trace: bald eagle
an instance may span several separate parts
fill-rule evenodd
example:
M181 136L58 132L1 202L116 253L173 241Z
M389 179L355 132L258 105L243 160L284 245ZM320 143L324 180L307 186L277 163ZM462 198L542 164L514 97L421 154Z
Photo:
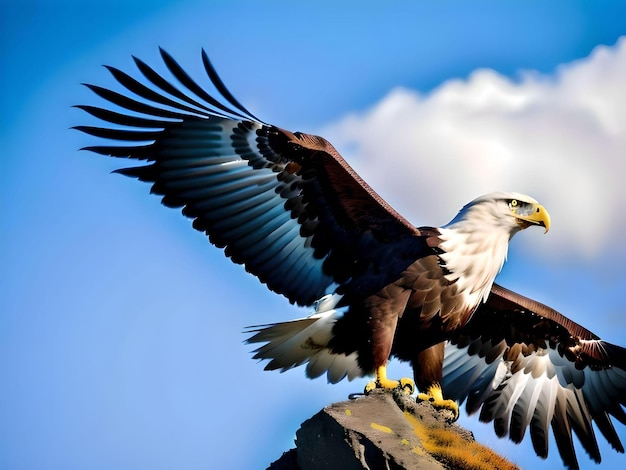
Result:
M392 355L412 365L419 398L459 415L457 402L465 402L468 413L479 412L481 421L493 421L496 433L520 443L528 427L535 452L546 458L550 426L565 466L578 468L571 435L575 433L593 461L601 462L592 422L618 453L624 451L610 416L626 425L626 349L606 342L549 307L493 283L505 260L510 238L530 226L551 227L548 211L528 195L494 192L471 201L444 227L417 227L408 222L371 189L324 138L283 129L257 119L228 91L203 50L202 63L217 93L210 94L198 84L162 49L164 64L179 83L177 87L139 59L133 58L144 80L140 81L116 68L107 67L126 94L93 85L85 85L111 105L107 107L77 106L109 126L77 126L78 130L109 141L85 149L101 154L150 162L116 172L148 182L166 206L178 208L229 257L290 302L313 308L311 316L287 322L251 327L249 342L261 344L254 357L269 360L265 369L285 370L305 364L307 377L326 375L331 382L374 374L375 378L365 389L403 387L412 391L412 379L390 380L385 366Z

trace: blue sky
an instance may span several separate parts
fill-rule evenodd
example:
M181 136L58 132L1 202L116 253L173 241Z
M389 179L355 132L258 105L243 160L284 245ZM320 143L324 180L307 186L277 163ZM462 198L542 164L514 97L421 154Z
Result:
M530 191L552 212L554 226L549 235L523 233L514 240L501 282L550 304L611 342L626 345L623 305L625 251L621 239L608 235L626 227L626 218L621 212L624 137L626 100L615 84L623 83L626 6L621 2L488 1L468 2L224 2L180 1L96 2L0 1L0 150L0 376L0 467L9 469L160 468L263 468L291 446L299 424L324 406L362 389L366 380L329 386L324 379L308 381L300 368L283 374L264 372L243 342L244 326L290 319L306 314L270 292L208 244L178 212L161 207L157 198L148 195L148 187L110 172L125 162L76 151L94 140L69 129L90 119L71 105L97 102L80 83L113 84L102 63L133 71L132 54L159 68L158 45L166 48L191 74L201 74L200 49L205 48L233 93L257 116L288 129L323 133L332 139L362 176L417 225L444 224L466 202L497 181L520 186L502 189ZM561 464L554 445L546 463L535 457L528 442L518 446L496 438L489 426L464 416L461 420L479 439L524 466L552 468ZM606 467L624 465L625 459L601 444ZM510 118L511 97L519 97L527 108ZM387 152L380 149L395 129L405 130ZM422 197L424 187L442 194L436 201ZM445 183L441 168L454 173L454 185ZM391 373L409 373L405 366L394 363ZM582 468L592 466L579 449ZM484 94L488 103L471 101ZM617 424L624 443L626 430Z

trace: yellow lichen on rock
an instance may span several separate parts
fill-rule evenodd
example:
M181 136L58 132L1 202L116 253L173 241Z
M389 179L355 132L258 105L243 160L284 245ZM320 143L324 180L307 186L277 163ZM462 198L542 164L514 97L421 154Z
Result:
M377 423L372 422L370 425L372 428L386 433L391 433L393 432L391 428L387 427L388 426L381 425Z
M415 434L420 440L421 444L426 451L440 461L445 462L454 468L472 470L513 470L519 468L490 449L474 441L467 441L454 431L443 428L430 428L422 424L412 413L404 411L405 418L412 426Z

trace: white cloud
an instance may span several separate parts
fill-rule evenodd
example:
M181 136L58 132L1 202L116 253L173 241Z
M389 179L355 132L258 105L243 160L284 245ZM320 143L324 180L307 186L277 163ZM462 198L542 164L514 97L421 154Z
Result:
M503 190L527 193L542 202L552 214L553 228L550 235L535 245L560 256L576 252L596 256L610 239L622 245L621 232L626 229L626 80L626 37L622 37L614 47L598 46L587 58L561 66L552 76L524 71L518 80L512 80L492 70L477 70L466 80L449 80L426 95L400 88L393 90L368 112L348 116L323 131L373 187L395 207L417 225L440 225L451 219L462 205L477 196L492 191Z

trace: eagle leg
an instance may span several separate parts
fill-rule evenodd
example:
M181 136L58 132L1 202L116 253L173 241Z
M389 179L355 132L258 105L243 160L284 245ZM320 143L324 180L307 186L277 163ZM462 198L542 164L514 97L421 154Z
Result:
M441 386L443 364L445 349L445 342L441 342L419 352L412 362L415 381L420 391L415 399L418 401L428 401L436 410L449 410L452 414L452 420L455 421L459 418L459 406L455 401L444 398Z
M406 378L401 378L398 382L398 380L387 379L386 365L382 365L377 368L376 373L376 380L368 383L365 387L364 393L367 394L375 389L380 388L386 390L401 389L405 394L409 395L413 393L415 389L415 386L413 380Z
M453 414L453 421L456 421L459 417L459 406L455 401L448 399L444 399L442 389L440 384L436 383L428 387L426 393L419 393L415 399L419 401L428 401L436 410L450 410Z
M414 381L405 377L399 381L388 379L386 365L390 355L398 321L407 304L411 291L400 285L390 284L374 295L367 298L364 303L365 310L369 312L368 325L371 331L371 340L373 365L376 371L376 380L367 384L364 391L366 394L377 388L385 390L399 389L408 394L412 394L415 389Z

